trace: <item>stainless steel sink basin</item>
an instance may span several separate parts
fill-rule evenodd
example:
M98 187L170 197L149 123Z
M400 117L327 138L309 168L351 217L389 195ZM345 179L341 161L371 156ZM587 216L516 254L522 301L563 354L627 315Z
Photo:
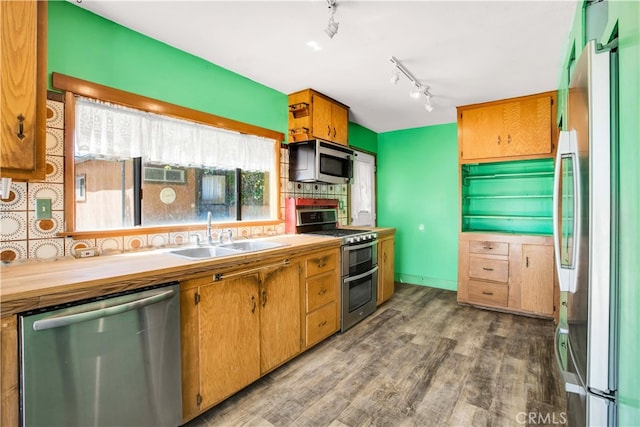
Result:
M181 249L177 249L169 251L169 253L186 258L191 259L201 259L217 257L237 254L243 252L239 250L235 250L231 248L226 248L219 246L204 246L202 247L193 247Z
M217 246L218 248L229 249L244 252L251 252L281 247L289 245L287 244L275 242L247 240L245 241L241 241L229 243L224 244Z

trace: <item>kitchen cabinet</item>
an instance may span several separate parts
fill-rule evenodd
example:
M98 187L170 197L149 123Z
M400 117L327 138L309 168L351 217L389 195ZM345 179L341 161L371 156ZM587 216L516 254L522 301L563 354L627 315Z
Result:
M183 418L185 422L251 383L267 372L299 353L301 349L300 278L300 263L285 261L266 265L243 271L234 271L181 282L181 308L183 383Z
M311 89L307 89L289 95L288 99L289 107L289 141L302 141L317 138L343 145L348 145L348 107L322 94Z
M305 292L304 297L305 319L304 347L309 348L336 332L340 329L340 259L340 253L338 249L334 249L312 254L304 259Z
M557 139L558 132L554 125L556 113L555 91L545 93L480 104L458 107L458 134L460 158L460 163L503 160L518 158L530 158L553 157Z
M395 287L394 276L394 234L383 236L379 235L378 246L378 277L377 300L377 306L388 300L393 296Z
M554 317L556 310L556 298L553 245L551 236L480 233L461 233L459 241L459 257L458 302L517 313L549 318Z
M2 375L0 377L0 425L7 427L17 427L19 424L19 394L18 369L19 365L18 356L18 328L16 315L4 316L0 319L0 338L1 344L0 363Z
M0 65L1 72L0 131L1 149L0 176L20 180L41 180L45 179L46 122L47 18L47 2L30 0L0 1Z

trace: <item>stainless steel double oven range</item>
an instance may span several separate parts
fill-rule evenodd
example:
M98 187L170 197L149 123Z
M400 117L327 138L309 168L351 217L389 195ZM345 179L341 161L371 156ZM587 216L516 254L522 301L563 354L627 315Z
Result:
M286 201L286 225L288 233L302 233L341 238L341 296L341 332L344 332L375 311L377 304L377 278L378 274L377 257L377 233L368 230L345 228L338 228L338 200L328 199L291 198Z

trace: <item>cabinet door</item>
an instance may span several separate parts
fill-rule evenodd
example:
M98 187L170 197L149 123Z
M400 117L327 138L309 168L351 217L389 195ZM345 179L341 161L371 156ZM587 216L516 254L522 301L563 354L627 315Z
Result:
M250 274L240 277L221 280L199 288L200 300L198 305L200 346L199 348L201 408L204 409L236 392L260 377L260 344L259 339L260 317L259 297L258 293L259 283L258 274Z
M313 123L313 135L318 138L331 141L333 133L332 122L332 104L329 100L317 95L312 95L312 101L313 105L312 109Z
M502 105L494 105L466 110L462 111L461 126L461 158L466 160L496 157L501 155L503 141L502 133L504 121Z
M552 105L550 96L537 98L504 104L504 118L505 120L501 156L517 156L541 154L550 154L552 150L551 129L551 111Z
M47 2L39 1L1 1L0 6L0 42L2 46L0 53L0 83L1 91L0 104L1 176L19 179L44 179L45 173L46 56L46 38Z
M553 247L544 245L522 244L522 274L521 297L521 308L526 311L549 316L553 315L553 301L554 295L553 286L554 280Z
M301 348L301 308L300 285L300 263L293 263L288 265L262 272L262 284L260 288L260 345L261 349L260 362L260 371L264 373L279 365L300 352Z
M199 335L199 328L198 309L196 303L197 288L193 288L186 290L181 290L180 295L181 339L182 380L182 401L183 421L187 421L200 413L200 409L198 395L200 391L199 360L199 348L200 344Z
M394 292L394 238L386 238L379 241L378 260L379 271L378 280L377 304L379 305L391 298Z
M331 140L336 143L344 145L348 145L348 109L342 106L337 104L332 104L332 114L331 118L333 131L332 130Z

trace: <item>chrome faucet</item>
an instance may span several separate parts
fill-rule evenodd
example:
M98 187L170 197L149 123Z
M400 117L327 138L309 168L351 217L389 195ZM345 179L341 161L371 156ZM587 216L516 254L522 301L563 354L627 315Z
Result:
M219 237L219 243L221 244L223 243L224 235L227 234L228 236L228 242L233 244L232 233L231 229L227 229L222 231L221 230Z
M208 245L213 245L213 242L211 234L212 213L208 210L207 217L206 236Z

